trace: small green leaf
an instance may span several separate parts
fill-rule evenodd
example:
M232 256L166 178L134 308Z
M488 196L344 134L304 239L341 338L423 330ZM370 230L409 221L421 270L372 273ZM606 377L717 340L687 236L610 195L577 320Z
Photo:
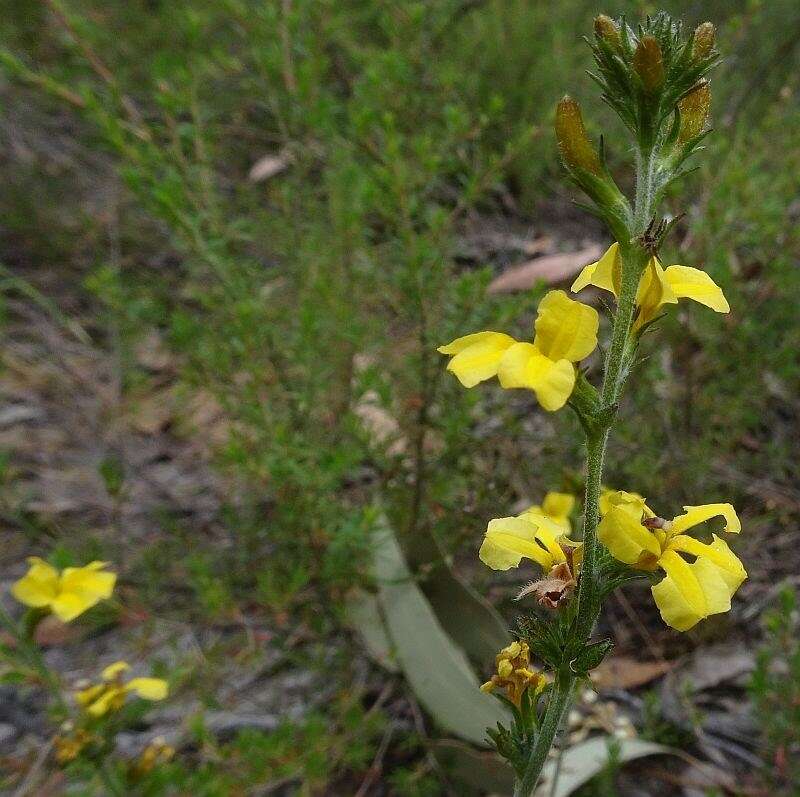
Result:
M600 642L589 644L575 657L571 663L571 669L580 676L588 675L589 671L597 667L608 653L613 647L613 642L609 639Z

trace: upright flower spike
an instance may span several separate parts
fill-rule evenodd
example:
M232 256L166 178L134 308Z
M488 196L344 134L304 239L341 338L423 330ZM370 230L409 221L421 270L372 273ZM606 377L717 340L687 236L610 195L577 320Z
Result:
M687 298L702 304L719 313L729 313L730 307L721 289L706 272L696 268L679 265L672 265L664 269L657 257L651 257L641 277L637 291L636 301L639 311L634 327L635 331L656 317L664 305L677 303L679 299ZM618 243L613 243L599 260L586 266L573 283L570 290L577 292L590 285L606 290L618 297L620 284L621 260Z
M533 390L544 410L553 411L562 408L571 395L575 382L575 364L589 355L596 348L599 319L597 311L568 297L564 291L551 291L540 301L533 343L522 343L503 333L488 331L470 334L438 348L439 352L453 357L447 366L465 387L472 387L497 375L502 388L525 388Z
M125 661L118 661L106 667L101 673L102 683L78 691L75 696L77 703L91 716L97 718L105 715L110 711L117 711L124 705L127 695L132 694L149 701L159 701L165 699L168 693L168 684L164 679L148 677L135 677L126 682L123 681L123 674L131 668Z
M65 622L71 621L99 602L110 597L116 583L116 574L103 571L109 563L94 561L80 568L68 567L61 572L37 556L28 558L30 567L26 575L12 585L11 593L20 603L35 608L47 608L60 619Z
M684 506L684 513L669 521L656 517L640 496L624 492L617 492L607 497L604 515L598 527L598 537L616 559L637 569L648 571L662 570L666 576L651 589L664 622L679 631L686 631L705 617L730 610L732 596L747 576L744 566L723 540L714 533L711 543L702 543L684 532L714 517L721 516L726 520L725 532L740 533L741 525L733 507L728 502L697 506ZM680 554L694 556L694 562L687 562Z

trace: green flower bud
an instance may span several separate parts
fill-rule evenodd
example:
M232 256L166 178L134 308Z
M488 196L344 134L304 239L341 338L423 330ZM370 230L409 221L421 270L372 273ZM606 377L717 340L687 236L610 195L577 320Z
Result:
M665 74L662 51L660 45L655 37L647 35L640 40L635 51L633 59L634 68L641 79L646 91L653 93L662 87L665 79Z
M715 42L715 26L710 22L704 22L696 28L693 35L692 54L692 60L696 62L708 57L713 49Z
M706 125L710 114L711 94L709 81L703 80L694 87L689 94L679 101L678 106L680 114L680 129L678 137L678 145L684 144L701 133Z
M562 159L567 166L581 168L597 175L601 175L601 164L597 153L586 133L579 104L569 96L565 96L558 104L556 112L555 125L555 132Z

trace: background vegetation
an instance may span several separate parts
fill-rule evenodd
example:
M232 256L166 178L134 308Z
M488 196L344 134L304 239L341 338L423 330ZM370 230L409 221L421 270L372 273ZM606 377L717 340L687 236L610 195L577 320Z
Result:
M140 784L147 794L459 794L458 776L431 752L435 729L399 678L372 664L347 626L347 604L355 588L370 590L369 563L377 517L388 517L423 588L445 564L494 603L511 626L515 584L476 566L475 552L487 518L556 489L580 493L582 474L562 466L566 447L577 469L579 437L570 415L544 416L525 395L459 390L434 348L469 329L494 328L524 335L545 282L512 294L486 293L493 276L533 255L608 243L593 220L574 207L559 169L550 128L555 101L567 90L583 102L587 119L613 124L590 90L588 49L580 43L597 11L634 18L656 8L643 2L545 4L512 0L389 3L342 0L15 1L0 16L2 77L0 235L5 342L0 376L4 579L17 578L26 554L48 555L62 564L105 558L122 572L123 599L76 638L45 640L51 660L76 677L112 649L146 653L172 681L175 698L152 722L180 742L178 756ZM732 613L681 639L662 627L650 603L629 590L603 617L622 659L654 664L714 661L726 639L747 652L762 646L760 617L798 577L800 325L797 318L800 194L799 7L789 0L660 4L692 25L711 18L726 60L713 79L715 131L697 171L672 197L672 211L685 214L664 260L704 266L723 288L735 311L723 318L682 307L663 322L658 353L643 360L609 460L612 485L646 494L668 516L684 503L731 499L746 525L739 552L751 575ZM797 716L786 714L767 673L796 665L795 606L786 597L757 663L750 695L759 712L731 710L732 701L750 707L742 688L721 677L713 709L724 733L708 731L709 701L682 702L662 682L615 686L641 732L747 777L707 785L745 793L796 793ZM36 762L35 739L47 734L40 698L14 689L1 709L9 788L19 788ZM55 791L93 780L78 768L65 774L39 764L40 780ZM651 773L653 794L684 787ZM608 773L597 789L626 789ZM122 739L134 749L139 726Z

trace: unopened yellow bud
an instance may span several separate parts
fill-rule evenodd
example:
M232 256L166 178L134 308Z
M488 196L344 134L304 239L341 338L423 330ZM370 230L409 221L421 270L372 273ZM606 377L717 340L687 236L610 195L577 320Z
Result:
M496 686L494 682L490 680L484 683L479 687L480 691L487 694L491 694L494 690Z
M621 38L619 28L612 18L604 14L601 14L594 18L594 31L597 36L617 48L621 47Z
M598 155L587 135L583 122L579 104L569 96L565 96L558 104L556 112L555 127L556 136L561 156L566 166L582 168L597 175L601 174L601 167Z
M634 53L633 62L636 71L641 79L646 91L655 92L663 85L665 77L662 50L656 38L652 36L644 36L639 42Z
M497 666L497 671L498 675L502 678L507 678L514 672L514 668L510 661L504 659L499 662Z
M696 62L706 58L711 52L715 43L715 26L710 22L704 22L695 29L693 37L692 52L692 60Z
M698 135L704 130L710 114L711 94L709 81L701 81L692 91L679 101L678 106L680 114L680 129L678 137L678 145L684 144Z

